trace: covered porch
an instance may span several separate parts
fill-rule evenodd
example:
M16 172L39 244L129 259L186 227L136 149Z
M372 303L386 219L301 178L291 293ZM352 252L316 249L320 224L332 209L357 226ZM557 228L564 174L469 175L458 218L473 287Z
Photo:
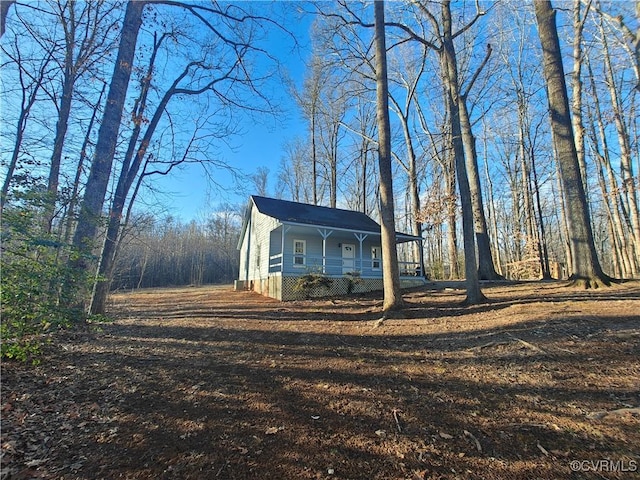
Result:
M271 231L269 263L268 267L269 275L303 275L309 273L321 274L331 277L341 277L347 275L356 275L361 278L382 278L383 261L381 246L381 235L377 232L358 231L336 228L327 228L283 222L278 227ZM423 260L422 238L402 233L396 233L396 241L398 245L398 261L401 278L423 278Z

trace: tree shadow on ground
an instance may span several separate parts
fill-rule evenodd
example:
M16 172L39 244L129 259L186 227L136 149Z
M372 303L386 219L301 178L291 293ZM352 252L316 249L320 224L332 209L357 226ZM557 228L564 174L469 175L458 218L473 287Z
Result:
M121 310L122 318L95 331L63 333L48 348L47 363L29 369L3 364L3 440L6 468L14 478L269 479L330 479L483 478L490 479L577 478L569 462L610 458L631 465L640 444L639 421L634 415L594 418L592 413L640 406L640 311L633 291L614 305L606 296L573 301L568 294L538 299L514 288L513 294L500 292L497 309L488 304L475 308L456 306L458 292L409 292L406 318L389 320L376 329L373 319L348 310L368 307L379 298L358 298L350 307L331 303L300 302L296 313L290 304L284 319L272 318L279 305L267 301L260 312L260 300L247 293L206 304L181 305L188 296L164 297L165 305L133 303ZM602 478L602 471L584 471L579 478ZM629 472L607 472L607 478L629 478ZM146 318L134 313L151 307L158 310Z

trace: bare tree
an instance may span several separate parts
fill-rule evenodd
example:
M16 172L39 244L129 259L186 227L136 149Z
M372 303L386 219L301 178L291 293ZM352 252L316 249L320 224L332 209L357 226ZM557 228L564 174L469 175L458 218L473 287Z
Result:
M377 190L375 185L377 176L375 167L377 147L377 142L374 138L376 127L376 112L375 105L368 96L361 94L355 97L355 111L348 125L344 125L347 131L354 134L351 149L352 155L346 154L353 160L347 165L344 177L348 178L349 183L346 187L347 193L346 203L353 209L368 214L376 209L376 196L372 194Z
M550 273L546 226L550 213L543 211L545 205L540 196L552 155L544 140L546 101L542 94L544 82L540 75L541 66L530 50L530 27L533 17L531 11L525 10L521 13L503 12L499 21L513 23L517 27L506 31L498 25L504 37L496 43L501 70L505 73L503 82L498 82L500 88L493 94L505 104L497 110L497 115L490 130L495 139L493 143L499 147L499 161L502 165L509 189L510 199L510 214L503 225L506 268L505 273L515 278L550 278Z
M587 175L587 171L585 153L584 133L585 129L582 116L582 68L584 56L582 49L583 35L585 23L590 9L591 0L589 0L586 6L584 16L581 15L581 8L582 0L574 0L573 25L574 32L573 49L573 70L571 74L571 80L572 100L571 104L572 112L572 122L575 139L576 150L584 184L585 192L588 192L586 183Z
M460 119L460 110L461 94L459 88L456 55L453 39L451 10L449 0L444 0L441 8L442 16L442 43L439 54L447 92L446 103L451 116L451 129L458 181L458 185L462 205L464 246L465 256L465 274L467 294L466 302L471 304L480 303L486 299L480 290L476 257L475 228L474 223L470 188L466 166Z
M630 229L630 221L624 221L629 218L622 197L622 191L612 165L608 137L605 130L605 123L599 97L596 88L594 74L590 62L587 62L588 77L593 106L587 108L589 121L588 138L591 143L591 149L596 159L599 183L604 201L606 206L612 233L611 238L614 255L614 267L621 278L627 278L635 276L638 272L639 267L634 246L633 236L628 233Z
M575 282L588 288L596 288L601 285L609 285L612 279L603 273L596 252L586 199L581 176L571 123L569 103L556 24L555 12L549 0L534 0L535 13L538 26L538 33L543 52L544 72L546 81L553 138L558 160L568 213L567 220L569 228L573 271L571 277Z
M429 124L427 116L419 102L416 102L416 108L422 131L428 138L428 149L431 157L439 167L443 191L433 198L425 199L420 215L431 219L435 204L439 210L436 223L430 222L432 226L438 225L440 229L443 224L439 221L441 212L447 220L448 227L446 231L449 270L448 279L460 279L457 226L458 218L458 200L455 167L455 157L452 151L451 129L448 109L442 107L442 117L436 123L435 128ZM440 188L439 182L434 181L436 188Z
M314 197L319 192L322 197L322 191L318 192L314 193L314 189L315 177L309 161L307 143L303 138L298 137L293 139L285 144L278 175L279 184L278 193L279 197L286 198L287 193L292 201L314 204Z
M405 65L415 65L415 71L401 67L396 69L397 77L396 81L405 93L404 106L391 92L389 98L400 122L406 148L406 163L399 155L394 156L407 174L407 195L409 199L409 217L412 234L422 238L422 225L420 221L420 213L421 209L420 196L418 154L414 145L413 133L410 123L410 116L413 104L416 100L417 90L426 65L427 47L422 46L417 58L410 58ZM413 260L419 263L423 258L419 250L422 246L416 242L413 253ZM425 267L423 262L420 266L420 271L424 272Z
M98 106L102 104L102 100L108 84L103 83L96 105L92 112L84 137L82 145L80 149L79 156L69 198L69 202L67 206L65 234L64 235L65 243L69 243L73 235L76 216L76 209L78 201L78 197L81 186L81 177L83 173L88 156L88 152L90 143L90 139L93 132L93 127L97 119L98 114L100 110Z
M621 183L632 228L632 236L637 255L636 262L640 257L640 208L638 204L638 182L635 177L633 166L631 140L625 120L625 113L617 86L617 82L609 46L608 36L603 24L602 14L598 19L598 28L601 37L605 78L610 100L620 153ZM636 52L639 44L636 44ZM636 42L640 42L640 38Z
M110 84L101 125L99 130L94 159L91 166L80 211L73 242L75 246L85 252L93 249L97 230L101 220L103 206L111 173L119 129L127 91L134 61L134 57L139 30L142 24L142 14L146 5L146 1L129 1L126 8L118 51ZM78 266L86 271L90 266L81 260Z
M293 86L291 90L302 110L303 114L309 124L310 147L312 171L312 204L317 205L319 200L317 183L318 181L318 170L317 125L318 118L321 105L321 92L325 77L324 72L325 69L320 58L314 55L312 58L308 67L308 73L304 81L303 88L300 92Z
M140 97L137 99L134 111L134 127L125 156L110 211L105 241L102 251L99 272L101 279L97 283L91 306L92 313L104 313L105 306L117 250L117 245L121 227L121 217L130 191L147 156L148 148L171 99L177 96L197 96L215 88L217 84L225 80L236 81L233 71L242 63L242 54L232 64L227 72L223 72L220 77L207 77L202 73L215 69L203 61L189 62L181 73L176 78L160 100L147 126L143 137L139 140L140 131L147 104L147 94L150 89L155 56L164 36L159 40L155 42L154 49L147 74L143 77ZM200 78L208 78L204 85L188 88L180 84L187 77ZM181 160L173 159L170 169L183 162L187 154Z
M44 216L44 227L47 232L51 232L58 193L62 155L69 123L76 84L83 74L90 70L96 62L103 58L111 47L106 38L113 26L106 24L113 6L108 6L104 0L88 2L76 2L68 1L54 2L53 6L62 28L63 34L62 38L64 58L60 61L61 69L61 83L59 95L52 95L53 99L56 104L57 120L49 169L48 186L48 199Z
M395 216L391 162L391 136L389 114L389 95L387 71L384 7L384 1L376 0L374 4L375 22L375 36L374 41L376 64L377 107L380 191L381 241L383 260L383 276L384 294L383 309L385 313L402 308L403 302L400 286L399 273L395 236Z
M14 62L17 67L20 91L20 103L12 152L8 163L4 181L0 195L0 214L7 201L10 188L21 154L24 149L23 141L29 117L47 76L50 65L53 60L53 47L43 55L32 73L23 60L18 44L18 38L16 38L14 48L11 52L3 47L3 53Z
M148 179L153 175L166 175L174 168L189 161L192 151L198 148L199 139L195 133L187 143L182 156L172 158L165 162L155 158L149 150L160 122L166 117L171 118L169 104L174 98L201 97L204 111L216 106L210 117L218 116L223 119L218 127L206 114L203 122L214 138L222 138L233 134L233 124L229 125L226 119L238 111L267 113L272 109L268 99L262 96L259 89L260 79L256 71L248 68L250 53L264 52L252 42L257 23L240 29L241 23L267 19L248 14L240 7L231 7L220 10L215 6L211 8L167 1L166 6L173 9L179 7L205 24L210 35L202 40L207 42L196 48L186 48L184 69L175 78L160 98L146 124L149 91L161 91L160 85L153 82L154 77L161 84L167 77L154 76L155 58L165 39L177 35L171 32L154 39L152 51L148 69L142 77L139 96L135 101L132 116L133 127L118 179L109 215L106 235L99 268L99 280L96 285L91 307L92 313L103 313L118 249L122 215L127 199L131 210L143 177ZM222 166L232 170L227 164L210 160L199 160L203 166ZM200 279L202 273L198 270L192 270L193 278ZM130 191L137 179L136 188L130 198ZM195 132L203 126L196 123ZM142 136L142 127L147 124ZM253 99L247 102L250 95Z
M476 245L478 252L478 274L480 280L494 280L503 278L495 269L484 209L475 136L473 132L468 103L469 94L480 74L491 56L492 48L488 43L486 55L484 59L465 88L460 94L458 103L460 115L460 128L465 151L466 170L468 176L474 222Z
M264 166L260 166L251 176L251 180L254 185L256 194L262 196L268 196L268 181L269 169Z
M465 273L467 289L467 303L474 303L482 302L484 298L479 286L476 256L476 244L475 240L471 193L466 169L465 156L460 119L460 104L463 100L461 95L455 46L453 40L468 30L485 12L478 9L473 19L454 33L450 1L444 0L441 4L441 22L439 22L424 2L416 1L414 3L418 9L431 23L436 36L436 42L430 41L415 32L406 25L399 23L392 23L388 24L400 29L409 35L409 39L419 42L437 52L439 60L445 93L444 105L450 120L450 131L459 189L463 212L463 229L465 260Z
M329 206L334 209L337 205L338 183L338 174L340 159L340 141L343 134L341 126L342 126L347 108L346 99L347 96L344 91L344 87L333 81L328 79L324 84L322 90L321 102L322 106L319 113L319 121L314 125L318 130L317 135L320 141L321 153L320 158L324 158L324 162L329 188Z

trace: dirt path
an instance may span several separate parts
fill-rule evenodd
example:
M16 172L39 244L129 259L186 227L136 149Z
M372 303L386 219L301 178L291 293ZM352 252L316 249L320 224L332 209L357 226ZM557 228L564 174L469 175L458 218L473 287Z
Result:
M463 291L439 286L407 293L403 318L390 319L379 325L381 297L375 296L283 303L225 287L153 290L114 295L111 308L115 323L95 325L86 331L55 334L42 364L36 367L8 362L2 363L2 479L385 479L640 479L640 282L594 292L576 291L555 282L484 286L491 304L462 307Z

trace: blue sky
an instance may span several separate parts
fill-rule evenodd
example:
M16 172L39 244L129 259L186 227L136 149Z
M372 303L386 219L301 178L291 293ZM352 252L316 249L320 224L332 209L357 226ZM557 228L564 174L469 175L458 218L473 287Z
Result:
M244 132L229 139L232 149L220 144L219 160L238 169L249 176L262 166L269 169L268 189L270 194L275 194L284 144L296 137L305 135L306 126L294 101L287 93L287 87L278 79L273 79L272 89L280 93L273 99L284 112L282 116L277 118L265 115L260 119L248 119L240 127ZM173 216L184 222L203 220L221 204L246 204L249 195L254 194L251 182L247 179L241 179L239 186L228 171L219 168L215 172L216 186L206 178L202 166L193 164L164 178L153 180L155 188L163 193L148 201L152 203L158 199L167 209L164 214ZM300 87L305 73L304 64L310 54L309 39L309 31L313 18L308 15L303 20L297 19L285 27L296 37L300 48L292 49L291 37L282 32L274 31L264 47L272 55L280 60L285 73ZM153 211L157 210L157 206L152 206ZM138 208L145 208L142 203Z
M155 161L153 169L165 169L168 162L174 161L184 153L184 146L193 133L195 123L207 125L197 133L208 137L193 154L198 160L213 161L232 166L248 176L262 166L270 171L269 192L275 193L284 144L298 136L305 135L305 124L282 79L274 75L266 87L265 94L283 114L277 115L249 115L236 109L227 109L216 104L216 99L179 98L172 99L152 140ZM126 109L129 113L139 92L140 72L146 68L155 33L171 32L170 40L166 40L155 63L154 85L147 113L151 115L161 95L191 59L212 58L211 64L222 69L236 59L231 49L221 49L217 58L215 38L194 16L173 7L158 4L153 8L138 37L137 69L130 82ZM228 171L221 168L213 171L214 182L209 180L200 164L190 164L165 176L155 175L146 177L152 189L140 189L134 208L137 213L147 212L159 217L170 215L184 222L204 219L222 204L245 204L250 194L255 193L249 180L235 181ZM310 55L309 32L314 16L300 14L305 2L251 1L240 5L272 20L258 22L264 29L238 31L255 36L249 42L276 60L278 69L300 87L305 73L304 65ZM51 99L59 87L60 77L53 77L38 93L38 99L31 112L23 142L24 158L41 160L31 173L47 179L56 115ZM17 68L9 61L2 69L1 82L0 114L2 118L0 144L3 166L11 154L22 96ZM73 181L79 151L92 113L78 93L73 105L73 116L66 135L63 165L63 181ZM108 79L113 68L116 28L104 43L114 46L93 71L77 80L75 89L91 101L97 102L103 78ZM28 60L26 70L37 71L43 54L42 45L23 34L12 9L9 27L2 40L8 46L18 35L21 55ZM42 15L27 2L17 4L24 21L31 23L36 33L51 42L63 34L52 28L51 17ZM121 173L121 161L132 126L126 112L120 129L121 139L112 173L114 178ZM216 124L239 119L238 134L228 138L210 140L226 127ZM277 65L263 54L257 58L249 55L245 62L255 62L260 76L268 68L275 70ZM265 106L253 100L247 88L240 89L235 101L253 106ZM119 7L113 13L114 25L124 11ZM0 171L0 181L4 181L6 170ZM93 125L93 137L97 136L97 126ZM116 188L112 180L109 193ZM277 23L287 30L277 28Z
M159 199L170 209L166 213L179 218L183 221L200 220L205 217L220 204L230 203L234 204L246 202L249 195L254 193L248 180L238 186L231 173L221 168L215 170L216 180L220 185L213 185L205 176L202 166L193 164L178 172L172 172L171 176L154 182L164 193ZM278 171L282 155L282 147L290 138L302 134L305 127L301 126L298 112L292 110L288 118L298 118L297 122L292 122L285 128L275 128L266 124L251 124L251 131L235 139L234 144L238 146L233 149L223 149L222 159L230 165L238 166L244 174L252 174L262 165L270 170L268 187L271 194L276 187ZM221 190L220 186L227 188Z

